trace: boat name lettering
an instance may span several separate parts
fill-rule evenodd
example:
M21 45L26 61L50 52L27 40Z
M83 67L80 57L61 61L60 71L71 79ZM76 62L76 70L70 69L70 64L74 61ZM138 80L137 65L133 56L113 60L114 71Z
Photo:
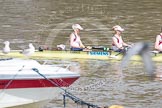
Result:
M90 54L88 55L93 55L104 56L108 56L109 54L109 52L96 52L92 51L88 53Z

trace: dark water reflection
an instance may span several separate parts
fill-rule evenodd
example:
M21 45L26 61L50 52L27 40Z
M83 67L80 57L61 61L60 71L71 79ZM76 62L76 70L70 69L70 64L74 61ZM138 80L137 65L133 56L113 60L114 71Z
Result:
M46 45L50 47L54 47L58 44L62 43L69 46L69 35L72 31L71 26L74 23L78 23L82 25L84 29L81 33L83 41L85 45L103 45L110 46L112 33L111 29L114 25L118 24L125 28L125 32L123 33L123 37L125 41L130 42L147 41L152 43L155 41L155 37L160 31L162 24L162 1L160 0L90 0L81 0L79 1L71 0L6 0L0 0L0 47L3 46L2 42L6 40L11 41L11 49L19 49L25 47L30 42L34 44L37 48L41 45ZM161 82L157 79L151 79L144 74L145 70L143 69L143 65L139 64L134 64L125 69L123 73L123 77L119 76L121 75L118 70L118 62L116 63L109 61L100 61L94 60L80 61L79 62L69 61L67 62L75 66L71 67L72 70L78 70L81 74L81 78L70 88L77 88L80 90L70 90L83 99L96 104L101 105L105 105L120 104L129 108L161 108L162 93L161 90L162 89ZM62 97L58 97L58 100L54 100L53 103L49 103L46 107L53 108L62 108ZM70 102L69 107L72 108L74 104ZM87 87L90 89L83 90Z

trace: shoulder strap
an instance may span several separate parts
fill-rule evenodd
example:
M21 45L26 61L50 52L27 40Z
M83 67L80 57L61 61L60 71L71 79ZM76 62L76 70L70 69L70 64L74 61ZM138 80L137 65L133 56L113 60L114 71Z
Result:
M76 41L77 37L75 34L76 33L73 33L75 37L73 41Z
M159 40L159 45L162 44L162 35L161 34L159 35L161 38L161 40Z
M119 39L115 36L114 36L117 40L118 44L119 43Z

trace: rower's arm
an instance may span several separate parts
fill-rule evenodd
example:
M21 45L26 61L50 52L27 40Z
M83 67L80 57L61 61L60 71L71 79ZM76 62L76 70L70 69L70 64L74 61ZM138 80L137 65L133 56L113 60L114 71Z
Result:
M123 46L128 47L132 47L132 46L126 43L122 40L123 44L122 42Z
M81 48L85 48L85 47L80 39L80 46Z
M130 47L132 46L128 44L124 42L123 41L123 46Z

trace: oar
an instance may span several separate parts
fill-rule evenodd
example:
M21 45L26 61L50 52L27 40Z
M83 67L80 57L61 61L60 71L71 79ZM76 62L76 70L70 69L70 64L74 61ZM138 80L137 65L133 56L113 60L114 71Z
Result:
M125 46L122 52L122 50L118 53L114 56L117 56L121 54L125 54L128 50L130 47L126 46L126 48Z
M99 50L108 51L113 49L103 46L92 46L92 50L93 49Z
M117 56L123 53L121 52L118 53L114 56Z
M125 66L129 63L128 62L133 55L137 55L137 54L141 56L145 66L145 68L148 74L151 75L153 74L155 67L154 68L154 63L153 63L151 58L150 55L150 48L149 43L141 42L140 43L136 43L130 50L129 49L126 55L125 57L124 55L123 61L122 59L121 66L122 68L127 67Z

